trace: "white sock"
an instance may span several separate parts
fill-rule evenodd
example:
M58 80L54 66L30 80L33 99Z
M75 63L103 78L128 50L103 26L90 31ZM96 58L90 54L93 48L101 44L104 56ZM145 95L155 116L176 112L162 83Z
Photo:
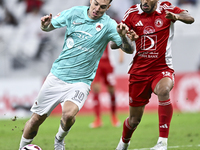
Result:
M167 144L168 138L159 137L158 140L157 144L158 143L161 141L162 141L162 142Z
M29 144L34 140L32 139L27 139L22 136L24 135L22 135L20 143L20 149Z
M59 128L59 129L56 135L56 138L60 141L64 139L65 137L69 132L71 128L67 131L64 131L60 125Z

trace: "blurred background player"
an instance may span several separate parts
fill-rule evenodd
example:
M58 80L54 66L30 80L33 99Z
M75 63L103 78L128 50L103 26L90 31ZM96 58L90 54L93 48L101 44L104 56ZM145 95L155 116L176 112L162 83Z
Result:
M92 91L93 95L94 107L95 118L94 122L89 125L91 128L95 128L103 126L101 116L100 99L101 83L104 83L110 96L110 101L111 107L110 105L111 117L111 121L113 126L116 127L120 126L121 124L118 118L117 119L116 109L115 86L115 84L114 69L109 56L109 44L108 44L100 60L96 74L95 78L92 84ZM119 63L122 63L123 61L124 56L122 51L123 50L119 49Z

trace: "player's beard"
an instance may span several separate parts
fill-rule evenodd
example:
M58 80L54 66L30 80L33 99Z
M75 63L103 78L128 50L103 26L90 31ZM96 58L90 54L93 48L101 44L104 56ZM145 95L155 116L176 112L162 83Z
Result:
M152 5L152 6L150 10L148 11L143 10L142 7L142 3L140 6L143 11L149 14L153 12L154 8L156 7L157 1Z

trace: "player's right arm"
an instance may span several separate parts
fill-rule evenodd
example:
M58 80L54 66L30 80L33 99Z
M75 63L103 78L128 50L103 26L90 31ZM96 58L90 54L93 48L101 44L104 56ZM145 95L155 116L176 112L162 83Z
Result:
M44 16L41 18L41 29L46 32L47 32L51 31L55 29L51 23L52 18L52 14Z

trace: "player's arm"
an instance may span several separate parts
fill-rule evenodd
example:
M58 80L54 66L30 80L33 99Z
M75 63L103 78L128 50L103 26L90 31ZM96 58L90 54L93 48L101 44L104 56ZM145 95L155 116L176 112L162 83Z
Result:
M122 45L118 46L117 45L116 43L112 42L111 43L111 48L114 49L120 48L125 52L129 54L132 54L134 50L134 46L131 40L127 35L127 34L129 31L128 32L128 27L124 24L121 23L117 25L117 31L120 36L122 41Z
M52 18L52 14L44 16L41 18L41 29L44 31L48 32L55 29L51 23Z
M173 12L166 11L166 17L167 19L171 19L176 21L177 20L181 21L187 24L192 24L194 22L194 18L186 11L180 12L182 13L177 14L171 13Z

